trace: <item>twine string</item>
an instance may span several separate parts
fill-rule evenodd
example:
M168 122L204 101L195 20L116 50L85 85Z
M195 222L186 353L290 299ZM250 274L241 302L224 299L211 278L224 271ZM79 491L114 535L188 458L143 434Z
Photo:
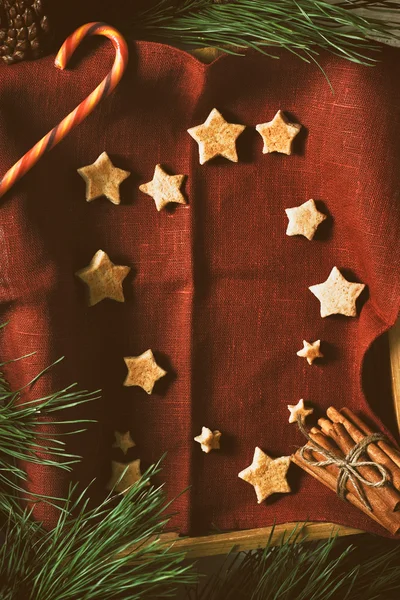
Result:
M346 456L340 457L321 446L310 437L301 420L298 416L298 425L300 430L310 443L300 449L300 457L312 466L319 467L325 467L331 465L335 465L339 470L339 474L337 479L336 492L339 497L346 501L347 481L350 480L362 504L372 513L372 508L363 488L362 485L369 487L376 488L384 486L389 481L389 474L386 468L382 465L376 462L368 460L360 461L359 458L366 450L369 444L388 439L385 435L380 433L374 433L365 437L350 450ZM364 466L374 467L381 474L381 479L376 482L369 481L359 473L358 469ZM317 461L305 456L306 450L311 451L315 451L324 456L325 460Z

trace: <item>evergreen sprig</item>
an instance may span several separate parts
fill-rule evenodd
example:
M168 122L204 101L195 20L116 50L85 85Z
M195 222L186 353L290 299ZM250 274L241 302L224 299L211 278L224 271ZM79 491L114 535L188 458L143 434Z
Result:
M65 452L65 442L58 438L62 436L71 435L84 431L80 426L94 421L89 419L60 419L59 414L66 410L99 398L99 392L77 391L77 384L73 384L48 396L32 400L22 400L22 394L26 387L30 387L51 368L63 359L60 359L40 373L24 387L16 391L11 390L1 370L5 363L0 363L0 489L10 494L12 490L21 492L21 483L27 479L26 473L20 465L20 461L48 466L56 467L69 471L72 465L80 461L80 456ZM51 433L51 428L58 427L57 434ZM70 429L70 425L79 426ZM68 424L68 431L64 428ZM0 496L0 505L3 500Z
M159 471L159 465L153 466L123 495L112 492L95 507L91 497L93 483L80 493L77 484L71 485L66 499L25 492L23 485L27 475L20 461L70 470L72 464L79 462L80 457L66 452L60 436L73 435L85 430L80 425L95 421L87 419L63 419L60 414L65 410L99 398L98 392L78 391L75 384L43 398L25 401L22 394L59 361L44 370L28 384L16 391L12 391L1 370L5 363L0 364L0 524L0 599L6 600L108 600L170 597L179 583L192 583L194 578L189 566L182 565L183 553L175 551L159 537L169 519L165 512L168 507L162 489L149 486L149 479ZM55 528L48 531L33 517L35 502L45 502L60 511ZM30 501L29 506L23 507L20 498L23 491Z
M119 500L111 493L95 508L90 508L90 486L79 495L73 486L62 507L56 528L46 532L40 524L32 520L30 512L26 509L21 515L13 513L6 527L6 539L0 550L0 597L5 600L110 600L172 597L178 584L193 584L194 576L191 567L182 564L184 553L176 550L159 537L169 519L165 512L168 508L162 488L149 485L150 479L160 470L158 464L149 469Z
M372 536L368 536L370 548L367 559L356 546L348 545L343 549L343 541L336 537L317 543L308 543L306 538L300 539L301 527L296 527L280 545L272 547L270 542L272 534L265 549L239 554L233 558L229 557L221 569L207 581L206 585L199 585L188 591L188 600L397 600L400 596L400 549L398 545L390 550L387 549L387 540L376 541Z
M280 46L308 61L317 61L318 49L322 48L356 63L372 66L377 60L370 52L379 48L370 38L398 38L395 25L384 21L385 9L400 9L391 2L383 2L352 0L333 3L326 0L237 0L218 2L211 0L162 0L154 6L138 14L127 30L126 19L121 19L121 28L135 38L201 47L208 46L218 48L228 53L239 53L241 48L253 48L273 57L278 57L269 47ZM371 9L367 16L361 16L353 10L361 7L365 10ZM376 16L377 9L381 17Z

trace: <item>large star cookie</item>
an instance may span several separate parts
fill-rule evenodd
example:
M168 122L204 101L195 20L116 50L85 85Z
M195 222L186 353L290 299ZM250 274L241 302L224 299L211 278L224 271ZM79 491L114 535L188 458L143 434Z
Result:
M158 163L155 168L153 179L149 182L138 186L140 190L153 198L155 202L157 210L159 211L169 203L188 204L180 190L186 175L168 175Z
M327 218L326 215L317 210L314 200L312 198L298 207L284 209L287 215L289 220L286 232L286 235L290 236L301 235L305 237L309 240L312 240L319 225Z
M188 129L188 132L191 136L199 145L199 160L201 165L217 156L222 156L233 162L238 162L236 146L236 141L239 136L244 130L245 126L237 124L229 123L224 119L218 110L214 108L209 115L203 124Z
M352 283L346 280L336 266L334 266L327 280L320 284L310 286L309 289L320 301L320 311L321 317L326 317L333 314L340 314L353 317L357 316L356 301L365 287L365 284L356 283Z
M303 339L303 348L295 354L300 357L306 358L309 365L312 365L314 361L319 358L323 358L323 355L320 350L320 340L316 340L315 342L310 343Z
M167 374L167 372L159 366L156 362L152 351L150 349L139 356L133 357L124 357L124 360L128 369L128 373L124 382L124 386L138 386L145 390L149 396L152 392L156 381Z
M89 293L88 303L90 307L107 298L121 302L125 301L122 285L123 281L130 271L130 267L113 264L106 253L102 250L98 250L88 266L76 272L75 275L83 281L87 285Z
M220 444L221 432L217 430L213 431L208 428L203 426L202 429L201 435L195 437L194 440L200 444L202 449L205 453L209 453L212 449L220 449Z
M291 491L286 479L286 475L290 464L290 456L285 456L273 459L263 452L260 448L256 447L255 450L252 464L238 474L238 477L251 484L255 489L257 497L257 502L261 503L273 493L287 493Z
M272 121L257 125L256 129L262 137L264 142L263 153L268 153L277 152L289 155L292 153L292 144L294 139L301 129L301 125L289 122L283 112L279 110L274 117Z
M286 405L290 413L289 419L289 423L296 423L300 418L301 423L304 423L306 417L313 413L313 409L306 409L304 406L304 400L300 399L296 405Z
M114 204L116 205L120 204L120 193L119 186L131 173L114 166L106 152L103 152L94 163L78 169L78 172L86 182L86 200L89 202L99 197L104 196Z
M142 476L140 468L140 459L137 459L128 463L121 463L117 461L112 461L112 475L106 486L106 489L115 491L124 494L137 482L141 479Z

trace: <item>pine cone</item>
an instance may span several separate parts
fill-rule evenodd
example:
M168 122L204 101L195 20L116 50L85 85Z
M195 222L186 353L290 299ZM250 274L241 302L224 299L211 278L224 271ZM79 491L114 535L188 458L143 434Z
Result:
M50 30L48 18L44 11L44 0L0 0L0 55L4 62L10 64L27 59L36 58L43 54L46 48Z

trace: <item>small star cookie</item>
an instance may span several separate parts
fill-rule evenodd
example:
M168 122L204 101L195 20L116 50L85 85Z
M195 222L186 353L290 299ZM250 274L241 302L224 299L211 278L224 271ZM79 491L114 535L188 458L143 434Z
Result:
M209 453L212 449L220 449L220 444L221 432L217 430L212 431L208 428L203 426L202 429L201 435L195 437L194 440L201 444L201 448L205 453Z
M112 461L112 475L106 486L106 489L115 491L119 493L126 494L129 489L137 482L141 479L142 476L140 468L140 458L127 463L121 463L117 461Z
M264 142L263 153L268 153L277 152L289 155L292 153L292 144L294 139L301 129L301 124L290 123L283 112L279 110L274 117L272 121L257 125L256 129L262 137Z
M252 464L238 474L238 477L254 486L257 497L257 501L259 504L274 493L287 493L291 491L286 479L286 475L290 464L290 456L283 456L273 460L258 447L255 450Z
M239 136L244 130L245 126L237 124L229 123L225 120L218 110L214 108L210 113L206 120L203 124L193 127L187 130L190 135L199 144L199 160L201 165L217 156L222 156L233 162L238 162L236 146L236 141Z
M86 200L89 202L102 196L104 196L114 204L116 205L120 204L120 193L119 186L131 173L114 166L106 152L103 152L94 163L76 170L86 182Z
M323 358L323 354L320 351L320 340L316 340L315 342L310 343L303 339L303 348L297 352L297 356L306 358L309 365L312 365L315 359Z
M304 406L304 400L300 399L296 405L287 405L287 407L290 412L289 423L296 423L299 417L303 424L307 416L313 414L313 409L306 409Z
M135 444L131 437L129 430L125 433L121 433L117 431L114 432L115 438L115 442L112 447L121 449L125 455L130 448L135 447Z
M188 204L180 190L186 175L168 175L158 163L155 168L153 179L149 182L139 186L140 191L152 197L155 202L157 210L159 211L169 203Z
M327 218L326 215L317 210L314 200L312 198L298 207L284 209L288 217L289 221L286 232L286 235L290 236L301 235L305 237L309 240L312 240L319 225Z
M347 316L353 317L357 316L356 301L365 287L365 284L356 283L352 283L346 280L336 266L334 266L327 280L320 284L310 286L309 289L319 300L321 304L320 309L320 313L323 318L333 314L341 314Z
M102 250L98 250L87 267L77 271L75 275L83 281L87 285L89 293L88 305L92 306L107 298L120 302L124 302L125 300L122 286L122 282L131 270L128 266L117 265L113 264L106 253Z
M152 351L150 349L139 356L135 357L124 357L124 360L128 369L128 373L123 385L126 386L140 386L149 396L152 392L156 381L166 375L166 371L157 365Z

